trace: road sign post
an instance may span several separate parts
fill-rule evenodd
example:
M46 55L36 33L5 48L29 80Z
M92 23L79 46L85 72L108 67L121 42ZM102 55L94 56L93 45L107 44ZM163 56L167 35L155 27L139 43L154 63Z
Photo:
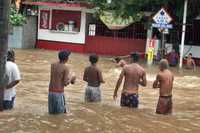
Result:
M161 53L161 57L163 58L165 54L165 39L164 30L167 29L171 29L174 27L172 26L174 25L170 24L172 20L172 18L164 8L161 8L155 15L153 18L153 19L155 23L152 24L152 27L160 29L162 30L160 30L162 35L161 42L162 42L161 45L161 51L160 49Z

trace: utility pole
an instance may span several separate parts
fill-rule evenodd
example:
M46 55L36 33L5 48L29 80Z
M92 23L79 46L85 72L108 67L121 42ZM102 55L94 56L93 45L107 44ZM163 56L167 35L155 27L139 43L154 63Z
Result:
M3 96L5 87L7 83L7 80L5 72L6 68L6 58L8 46L8 34L9 16L10 4L11 0L0 0L0 111L3 111Z
M188 0L185 0L184 5L183 21L182 34L181 44L180 53L180 62L179 66L181 69L183 65L183 61L184 49L185 38L186 26L187 14Z

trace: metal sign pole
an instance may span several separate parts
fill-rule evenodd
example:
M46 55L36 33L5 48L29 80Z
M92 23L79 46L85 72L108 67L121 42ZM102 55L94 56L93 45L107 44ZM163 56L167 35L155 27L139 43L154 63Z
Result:
M161 33L162 39L161 46L162 56L162 60L164 57L164 34L162 29Z
M184 5L184 9L183 20L182 35L181 43L180 54L180 62L179 67L182 68L183 64L183 55L184 49L185 37L186 27L187 13L188 0L185 0Z

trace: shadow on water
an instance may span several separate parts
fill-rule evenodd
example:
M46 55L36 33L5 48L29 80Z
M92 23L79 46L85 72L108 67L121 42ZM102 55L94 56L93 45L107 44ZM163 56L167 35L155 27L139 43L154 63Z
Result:
M23 80L17 88L17 96L15 108L11 111L7 111L0 113L0 132L5 133L53 133L57 132L84 133L159 133L200 133L200 75L200 70L196 70L195 72L186 70L180 70L176 68L171 68L175 75L174 90L173 89L174 113L170 116L163 116L154 114L157 102L158 94L158 90L154 90L151 86L156 74L158 71L157 66L150 67L144 66L147 70L148 82L148 86L140 89L140 105L139 109L135 109L119 108L119 97L117 101L112 101L112 96L116 81L120 73L120 69L116 68L114 63L108 58L101 58L98 65L102 69L106 84L102 85L103 101L97 104L87 104L83 102L85 84L82 80L83 68L88 65L88 60L86 55L74 54L71 56L68 64L69 68L77 75L77 83L73 86L68 86L65 90L65 94L67 98L67 102L70 107L70 113L68 114L52 116L47 113L47 100L50 64L57 60L57 52L44 50L16 50L17 62L21 71Z

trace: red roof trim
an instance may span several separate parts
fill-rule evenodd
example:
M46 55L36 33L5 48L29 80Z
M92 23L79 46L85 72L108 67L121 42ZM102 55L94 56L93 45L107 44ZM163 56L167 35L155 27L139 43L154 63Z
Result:
M62 7L81 7L92 8L92 6L88 4L69 4L61 3L47 2L32 2L24 1L26 2L22 2L22 4L27 5L31 5L46 6L56 6L59 7L57 6Z

